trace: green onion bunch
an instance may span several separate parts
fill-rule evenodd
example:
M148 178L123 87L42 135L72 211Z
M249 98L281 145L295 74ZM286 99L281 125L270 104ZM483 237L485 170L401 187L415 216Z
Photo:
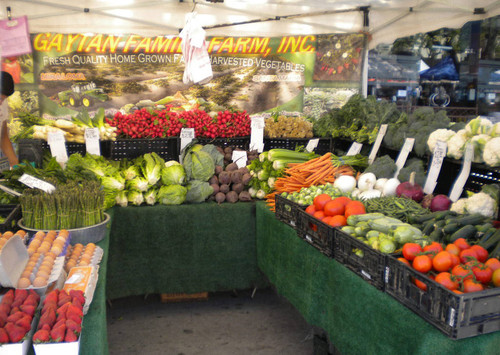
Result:
M40 230L55 230L81 228L98 224L104 220L104 192L100 185L97 181L90 181L86 180L81 182L70 181L66 183L53 183L56 188L55 192L49 193L36 189L25 189L20 197L20 201L23 217L23 224L28 228Z

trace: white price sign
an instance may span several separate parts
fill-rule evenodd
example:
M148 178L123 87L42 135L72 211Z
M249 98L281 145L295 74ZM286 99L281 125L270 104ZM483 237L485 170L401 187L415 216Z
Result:
M380 126L376 139L369 155L368 164L372 164L375 159L381 144L385 135L386 134L388 125L384 124Z
M180 134L181 141L180 145L180 149L183 150L195 137L195 133L194 128L182 128Z
M423 189L426 194L432 194L437 184L437 180L442 166L443 161L446 156L447 146L446 142L438 140L434 149L432 157L431 166L430 166L426 181Z
M357 142L353 142L351 146L346 154L346 156L352 156L360 153L360 152L362 148L363 144Z
M256 150L259 152L263 152L264 148L264 134L265 122L264 117L260 116L255 116L251 118L251 133L250 146L250 150Z
M20 177L19 176L18 181L22 183L31 188L36 188L46 192L49 193L53 192L56 188L51 184L35 177L31 175L25 173Z
M396 179L399 174L400 171L404 166L406 162L407 158L413 147L415 140L414 138L406 138L406 139L400 152L396 161L397 170L394 176Z
M314 138L309 140L307 145L305 149L309 152L313 152L317 147L319 142L319 138Z
M467 143L464 155L464 158L461 170L453 186L449 197L451 201L456 202L460 197L462 195L463 189L466 183L470 173L472 160L474 159L474 149L472 143Z
M50 147L51 154L56 158L56 161L63 164L67 162L68 158L65 142L64 134L60 131L54 132L48 132L48 143Z
M85 137L86 151L91 154L98 155L100 155L100 138L99 129L97 128L85 128Z
M236 163L239 169L240 168L245 167L247 164L247 152L242 150L233 150L232 155L232 161Z

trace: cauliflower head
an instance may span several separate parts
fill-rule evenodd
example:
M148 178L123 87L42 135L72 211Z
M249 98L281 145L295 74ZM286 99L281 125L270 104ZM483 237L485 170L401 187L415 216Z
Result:
M465 208L467 212L473 214L477 213L482 215L486 217L490 217L492 218L496 216L498 207L496 201L489 195L483 192L478 192L467 199Z
M484 162L483 158L483 154L484 148L486 144L490 139L491 141L491 136L490 136L486 134L480 134L471 138L471 142L473 146L474 150L474 157L473 162L480 163Z
M451 204L450 210L459 214L464 214L467 212L466 209L467 198L462 198Z
M492 137L500 137L500 122L496 122L492 127L489 133Z
M431 153L433 152L437 141L440 140L444 142L447 142L451 137L455 135L455 133L453 130L445 129L437 129L430 134L427 141L427 145Z
M484 146L482 157L485 163L490 166L500 166L500 135L499 137L495 137L487 141L485 145Z
M467 133L465 129L457 131L453 136L448 139L447 144L447 156L453 159L457 159L458 160L462 158L465 150L465 146L468 140Z
M467 123L465 128L469 137L471 137L480 134L489 134L489 133L493 126L493 124L489 119L478 116L477 118L473 119Z

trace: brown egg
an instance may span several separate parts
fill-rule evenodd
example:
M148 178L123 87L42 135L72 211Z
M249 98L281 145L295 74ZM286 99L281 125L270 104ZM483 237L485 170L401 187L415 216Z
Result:
M28 262L26 266L33 268L36 266L37 262L36 260L32 260L28 261Z
M3 247L7 241L7 239L1 238L0 239L0 247Z
M42 277L46 279L48 279L51 273L46 271L47 270L41 269L37 271L36 276L37 277Z
M22 273L20 277L20 279L23 278L27 278L29 279L32 272L32 270L27 270L25 269Z
M33 284L34 287L42 287L46 286L48 281L47 280L46 278L39 276L34 279Z
M48 244L45 242L43 242L37 250L39 253L43 254L47 253L50 249L50 244Z
M50 252L56 255L60 255L62 252L62 248L60 246L54 245L50 250Z
M34 238L44 238L45 236L45 232L43 231L37 231L35 234Z
M24 238L26 235L26 231L25 231L21 229L22 230L19 230L15 233L17 234Z
M79 266L85 266L89 265L90 261L91 260L82 257L78 263Z
M31 281L28 279L30 278L22 277L18 280L17 288L29 288L27 287L31 286Z
M65 229L63 229L59 231L58 236L62 237L66 240L69 235L69 231Z
M64 245L66 242L66 238L59 236L54 240L54 243L61 243L59 244Z
M14 235L13 232L9 231L5 231L7 232L3 233L2 238L6 239L7 240L9 239Z
M76 266L77 262L76 260L69 260L65 265L65 270L68 271L73 267Z

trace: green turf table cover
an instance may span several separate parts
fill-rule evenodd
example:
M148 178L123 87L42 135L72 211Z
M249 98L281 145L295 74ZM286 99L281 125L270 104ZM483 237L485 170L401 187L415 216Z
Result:
M222 203L209 202L207 203L169 206L163 205L132 207L113 207L112 231L110 242L110 253L108 261L106 294L108 299L153 293L190 293L223 291L237 289L246 289L265 284L265 279L258 269L256 253L255 232L255 203Z
M452 355L489 354L500 354L500 332L493 333L460 340L451 340L436 328L402 305L390 296L378 290L336 261L327 257L306 242L298 237L295 230L276 219L274 214L262 203L258 203L256 209L256 233L258 266L276 288L277 292L289 300L310 324L321 328L328 333L330 340L343 355L356 354L362 355L369 354L399 355L404 354L448 354Z

